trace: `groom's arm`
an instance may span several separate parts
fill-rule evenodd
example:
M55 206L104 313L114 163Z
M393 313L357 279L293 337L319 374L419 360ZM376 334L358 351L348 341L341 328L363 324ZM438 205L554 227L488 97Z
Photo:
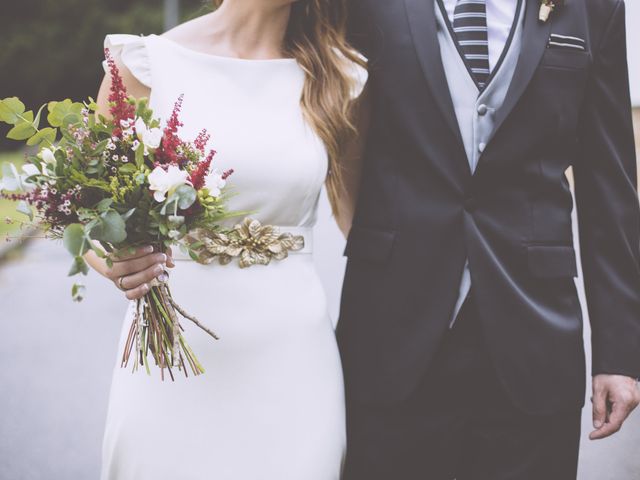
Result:
M638 403L639 397L635 381L640 375L640 211L637 194L637 176L626 50L624 1L603 2L599 5L613 5L604 17L608 23L592 45L593 63L582 113L579 133L580 153L574 165L582 260L592 336L594 388L594 431L591 438L603 438L618 430L628 415Z

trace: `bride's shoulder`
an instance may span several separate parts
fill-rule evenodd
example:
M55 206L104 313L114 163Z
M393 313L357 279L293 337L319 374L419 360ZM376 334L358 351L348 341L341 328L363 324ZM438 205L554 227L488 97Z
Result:
M128 89L137 97L136 93L142 95L146 93L147 89L150 89L152 84L152 73L151 62L147 46L147 37L127 34L110 34L105 37L104 44L105 52L111 57L118 68ZM110 68L107 61L103 61L103 66L106 74L110 75Z

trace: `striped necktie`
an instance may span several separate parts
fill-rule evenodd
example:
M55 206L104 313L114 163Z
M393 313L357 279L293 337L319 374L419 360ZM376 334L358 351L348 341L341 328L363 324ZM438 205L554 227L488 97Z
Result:
M479 89L483 91L489 79L490 73L486 8L486 0L458 0L454 12L453 29L465 60Z

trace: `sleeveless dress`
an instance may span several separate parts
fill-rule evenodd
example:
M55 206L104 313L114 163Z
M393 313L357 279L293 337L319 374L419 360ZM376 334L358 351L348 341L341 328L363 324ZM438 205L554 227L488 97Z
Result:
M318 199L329 167L324 144L305 121L299 104L305 75L294 59L248 60L215 56L191 50L161 36L109 35L104 42L114 56L119 56L138 81L151 88L150 104L158 118L167 119L177 98L184 93L181 138L193 139L203 127L213 135L210 146L219 152L214 161L217 170L235 169L229 181L236 194L229 203L232 210L255 212L252 218L305 236L306 249L272 265L240 269L236 264L203 266L184 258L171 272L170 283L175 300L215 331L222 338L217 342L186 320L186 338L207 372L202 376L161 381L157 370L150 375L120 368L119 356L114 369L103 447L102 480L339 480L346 443L343 383L338 350L323 290L312 260L312 235ZM357 85L352 95L359 95L366 81L366 71L352 64ZM133 312L130 307L124 320L118 356L122 350Z

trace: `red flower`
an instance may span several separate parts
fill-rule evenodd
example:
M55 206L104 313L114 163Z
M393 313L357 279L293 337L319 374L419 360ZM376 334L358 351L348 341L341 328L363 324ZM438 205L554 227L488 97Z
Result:
M210 139L210 135L205 128L198 135L194 142L194 147L198 150L203 154L205 153L205 149L207 144Z
M213 159L216 153L214 150L211 150L206 158L200 162L192 172L191 171L190 180L192 185L196 190L200 190L204 186L205 178L209 172L210 166Z
M110 105L110 112L116 125L113 135L119 137L122 132L120 121L127 120L131 121L135 119L135 106L129 100L127 90L119 70L109 50L105 48L105 56L111 77L111 83L110 94L108 98Z
M177 134L178 130L184 124L179 120L179 116L182 106L184 95L180 95L174 106L174 108L165 128L161 144L156 154L156 160L162 164L174 164L179 165L180 161L178 149L184 144Z

